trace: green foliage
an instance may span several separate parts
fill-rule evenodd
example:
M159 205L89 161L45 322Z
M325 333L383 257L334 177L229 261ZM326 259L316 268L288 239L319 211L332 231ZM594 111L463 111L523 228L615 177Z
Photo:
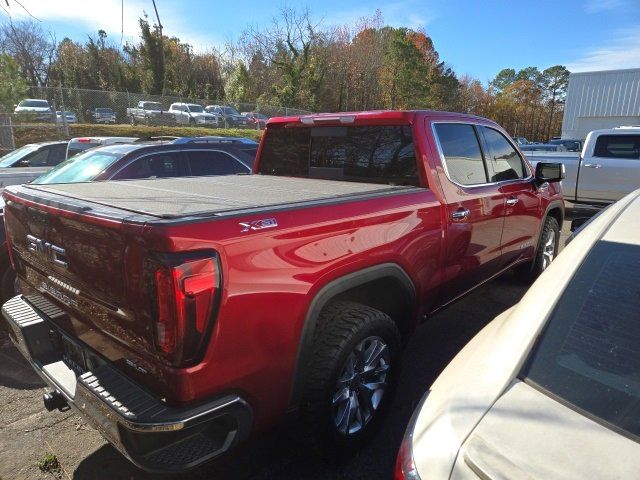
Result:
M0 111L12 111L14 104L17 104L25 95L28 90L26 83L20 72L18 64L12 57L7 54L0 54Z
M121 125L86 124L73 124L68 126L70 137L97 136L147 137L158 136L182 136L186 137L211 135L222 136L244 137L259 141L263 131L250 129L216 129L192 127L167 126ZM51 140L55 138L61 138L53 128L49 129L38 126L26 125L14 127L16 147L35 142Z
M513 69L503 69L489 84L496 90L496 95L491 104L485 104L479 113L492 118L500 123L514 135L523 135L530 139L540 141L548 141L551 135L559 133L562 117L562 110L557 107L563 103L568 84L569 72L564 66L557 65L548 68L541 72L535 67L527 67L517 72Z
M236 102L249 101L252 99L247 96L250 89L250 78L249 73L243 62L238 61L228 81L225 89L226 97L229 101Z
M393 109L405 109L423 106L427 97L429 87L427 83L428 73L428 67L421 53L409 37L409 30L405 28L387 28L390 39L384 59L384 80L387 87L386 107Z
M47 473L51 472L52 473L57 473L61 468L58 460L55 454L51 453L47 453L37 464L38 468L43 472Z
M226 43L222 52L215 50L195 52L192 46L176 37L167 35L145 15L139 21L140 37L122 48L112 44L104 31L99 31L82 43L65 38L56 46L36 22L15 22L9 26L0 24L0 52L7 52L17 62L19 77L15 82L16 67L0 61L0 103L12 104L21 98L26 77L28 83L102 90L109 93L87 95L71 90L70 102L82 113L90 107L113 105L111 92L122 91L169 95L192 99L258 103L256 108L274 105L317 111L353 111L385 108L406 109L425 108L462 111L486 116L499 122L513 134L522 134L532 139L543 140L559 131L569 74L564 66L553 66L541 71L533 65L519 70L508 68L501 70L487 87L477 80L464 76L460 77L441 60L431 37L422 29L399 28L386 25L379 9L371 18L363 18L352 24L328 28L314 22L308 10L284 7L268 26L261 28L248 28L235 43ZM120 105L119 118L124 117L124 108ZM89 133L104 127L95 125Z
M491 86L495 88L499 92L503 92L504 88L516 81L516 71L511 68L507 68L500 71L496 76L490 83Z

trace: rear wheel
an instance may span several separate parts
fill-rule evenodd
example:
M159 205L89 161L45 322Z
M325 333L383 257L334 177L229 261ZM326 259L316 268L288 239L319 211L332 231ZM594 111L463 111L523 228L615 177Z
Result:
M301 432L306 440L321 454L336 457L349 456L361 447L375 434L387 405L391 399L399 366L401 348L400 337L397 327L391 318L381 311L353 302L336 302L326 307L321 313L311 359L307 369L306 384L303 391L301 407Z
M557 220L552 217L547 217L544 222L538 244L535 257L532 262L520 266L516 268L516 275L524 281L532 282L545 270L546 270L557 255L559 250L560 229Z

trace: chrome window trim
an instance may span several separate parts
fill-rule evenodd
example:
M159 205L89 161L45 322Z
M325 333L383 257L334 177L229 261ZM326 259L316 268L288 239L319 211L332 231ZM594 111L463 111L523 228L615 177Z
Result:
M246 169L247 173L251 173L252 171L247 165L231 153L223 150L217 149L195 149L191 150L177 149L172 149L174 150L169 150L157 152L152 152L141 155L131 159L114 173L106 180L112 180L115 176L134 162L153 155L159 153L163 154L170 153L187 153L193 151L218 152L228 155L241 165L242 167ZM170 177L173 178L187 178L186 177ZM190 176L196 176L195 174ZM125 178L120 180L126 180Z
M461 188L477 188L521 182L531 182L534 178L529 163L525 161L518 148L515 148L512 140L503 134L496 128L482 123L470 121L456 120L440 120L436 121L430 121L432 134L433 135L443 169L448 180L455 185ZM459 124L468 125L477 127L481 126L495 130L502 135L515 150L525 167L529 171L529 176L524 178L494 182L488 182L479 184L467 185L459 183L452 179L449 173L445 157L435 127L437 124ZM481 141L473 130L479 143L479 147L482 155L485 168L487 168Z

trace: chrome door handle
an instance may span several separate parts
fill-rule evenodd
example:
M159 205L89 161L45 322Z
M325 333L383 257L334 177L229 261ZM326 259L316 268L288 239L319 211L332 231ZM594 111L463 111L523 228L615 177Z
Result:
M509 198L506 200L506 204L509 206L512 206L516 205L519 201L519 199L517 198Z
M469 210L465 208L465 209L462 208L455 211L451 215L453 219L463 219L469 216L470 215L470 211Z
M586 163L582 166L589 168L595 168L597 169L602 167L602 165L600 164L595 163L595 164L590 163Z

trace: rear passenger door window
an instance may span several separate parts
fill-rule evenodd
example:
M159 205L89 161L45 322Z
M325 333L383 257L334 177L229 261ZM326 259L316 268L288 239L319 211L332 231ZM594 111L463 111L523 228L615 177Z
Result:
M161 153L148 155L135 160L117 173L111 178L116 180L123 179L165 178L185 176L187 175L181 153L173 152L171 153Z
M446 170L449 177L453 182L466 186L484 184L488 182L487 173L477 135L473 125L458 123L440 123L434 125L437 137L444 159Z
M633 159L640 159L640 135L602 135L597 138L594 154L595 157L608 158Z
M489 127L481 126L479 128L484 138L485 146L485 154L490 182L497 182L521 179L526 177L524 165L520 156L516 150L501 132Z
M192 151L188 152L190 169L193 176L227 175L239 173L247 173L248 169L242 165L239 161L227 153L219 151Z

